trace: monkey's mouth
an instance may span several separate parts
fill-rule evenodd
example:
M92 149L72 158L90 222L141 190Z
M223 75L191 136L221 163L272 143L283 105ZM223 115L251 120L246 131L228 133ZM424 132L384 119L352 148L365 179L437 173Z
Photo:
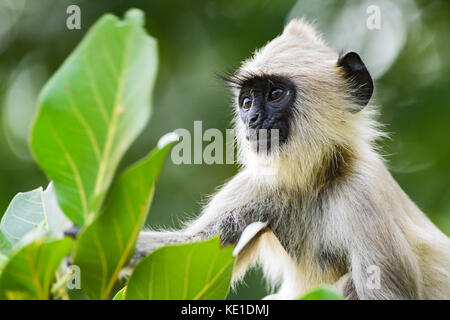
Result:
M278 130L278 128L276 132L274 131L263 129L258 129L254 130L248 130L246 136L246 140L249 141L251 149L256 152L264 154L266 152L274 152L278 151L279 147L284 143L286 139L282 136Z

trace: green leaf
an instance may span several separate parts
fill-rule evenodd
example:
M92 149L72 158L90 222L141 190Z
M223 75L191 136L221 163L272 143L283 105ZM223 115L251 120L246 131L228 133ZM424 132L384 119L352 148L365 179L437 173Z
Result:
M125 300L125 295L127 287L123 287L122 289L117 292L113 299L114 300Z
M51 235L55 237L61 237L64 229L71 225L60 209L57 203L52 184L50 183L47 189L44 192L41 187L28 192L18 193L11 202L1 220L0 225L0 252L7 254L13 247L22 246L33 241L35 238L46 235Z
M0 232L0 254L7 255L11 252L12 246L11 244L1 231Z
M331 286L326 285L315 289L312 291L304 295L303 297L299 298L299 300L343 300L343 297L336 292Z
M14 254L7 263L2 272L0 278L0 299L49 299L50 286L56 271L62 260L70 252L72 244L72 239L66 238L60 240L46 241L41 238L27 245Z
M94 217L100 207L113 177L118 164L124 153L137 136L142 131L150 116L150 97L157 69L157 48L156 41L147 35L143 27L143 13L135 9L127 12L125 19L121 21L113 15L106 14L90 29L82 41L47 83L40 93L38 111L32 130L31 148L38 163L54 183L59 203L64 212L79 227Z
M13 198L1 220L0 225L0 230L9 243L14 246L20 242L28 234L33 231L45 231L47 225L42 194L43 194L42 187L28 192L19 193Z
M7 256L1 253L0 254L0 276L2 271L6 265L8 261L9 260Z
M198 300L225 299L229 290L234 262L232 255L233 248L220 248L220 241L217 237L206 241L187 244L166 246L157 250L141 261L136 267L128 282L126 294L126 299L132 300L136 299L140 300L157 299L164 300L181 299Z
M81 280L82 288L91 299L108 299L114 284L120 271L133 254L138 235L145 222L154 192L156 180L172 143L172 141L164 146L157 148L146 157L129 168L116 180L102 210L97 218L79 234L74 255L74 264L78 265L83 271L83 276Z

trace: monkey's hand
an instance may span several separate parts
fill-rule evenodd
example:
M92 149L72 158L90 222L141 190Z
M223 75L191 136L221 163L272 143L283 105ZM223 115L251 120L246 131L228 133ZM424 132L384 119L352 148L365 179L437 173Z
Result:
M258 221L259 222L254 222L248 225L243 231L233 251L233 256L237 257L239 253L258 235L267 227L269 223L268 221L264 222L260 222Z

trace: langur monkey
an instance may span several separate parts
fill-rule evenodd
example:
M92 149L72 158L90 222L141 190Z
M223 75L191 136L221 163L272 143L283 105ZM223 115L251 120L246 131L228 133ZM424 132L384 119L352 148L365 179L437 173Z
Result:
M259 263L269 283L278 291L266 298L279 299L295 299L314 287L324 284L331 284L347 299L450 299L450 241L416 206L393 179L374 145L375 140L383 135L374 119L377 110L368 104L373 92L373 80L357 52L348 52L339 55L329 48L311 26L302 20L293 20L285 28L282 34L260 49L227 79L235 98L235 129L241 170L213 196L198 218L188 223L181 231L141 231L133 263L162 245L200 240L219 234L223 245L237 245L237 258L233 280L240 280L250 266ZM258 142L258 135L249 135L250 130L277 129L279 146L260 154L254 144ZM251 230L242 235L248 225Z

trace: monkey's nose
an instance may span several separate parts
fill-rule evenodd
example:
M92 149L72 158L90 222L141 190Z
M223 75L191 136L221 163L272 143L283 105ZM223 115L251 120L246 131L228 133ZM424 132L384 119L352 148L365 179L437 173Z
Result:
M261 112L256 111L258 112L254 112L250 114L249 113L248 120L248 127L254 129L258 128L259 124L260 125L262 117Z
M254 115L250 118L249 123L251 124L256 123L259 117L259 114L255 114L257 115Z

